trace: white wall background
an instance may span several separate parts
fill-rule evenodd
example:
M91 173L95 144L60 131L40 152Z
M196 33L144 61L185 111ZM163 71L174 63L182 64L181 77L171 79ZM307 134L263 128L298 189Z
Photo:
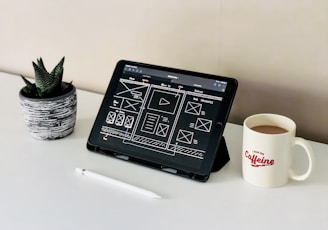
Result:
M210 73L235 77L239 80L240 85L229 121L240 123L246 116L259 112L273 112L287 115L295 120L298 125L298 134L310 139L328 142L328 27L328 0L278 0L274 1L262 0L185 0L97 0L93 1L79 0L66 1L62 0L32 0L28 1L18 0L0 0L0 70L33 76L32 61L39 57L43 57L47 67L52 68L62 56L66 56L64 78L68 81L72 80L77 87L99 92L105 91L116 62L121 59L125 59Z

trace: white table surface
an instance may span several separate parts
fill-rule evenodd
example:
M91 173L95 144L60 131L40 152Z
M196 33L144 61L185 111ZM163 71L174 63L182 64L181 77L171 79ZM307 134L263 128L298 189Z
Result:
M316 158L316 167L309 180L302 182L291 181L286 187L272 189L260 188L247 184L241 177L241 160L242 126L227 123L225 134L231 160L221 171L212 174L206 183L197 182L120 160L90 152L86 148L87 139L102 100L103 95L78 90L78 103L77 122L73 134L61 140L49 141L36 140L31 137L24 123L22 112L19 105L18 92L25 85L19 77L0 72L1 89L0 94L1 107L0 132L1 143L0 158L0 230L27 229L35 230L68 229L181 229L328 229L328 145L311 142ZM164 197L160 200L141 196L109 185L102 182L79 176L75 172L76 167L86 168L153 191ZM298 166L300 171L306 167L304 154L299 154Z

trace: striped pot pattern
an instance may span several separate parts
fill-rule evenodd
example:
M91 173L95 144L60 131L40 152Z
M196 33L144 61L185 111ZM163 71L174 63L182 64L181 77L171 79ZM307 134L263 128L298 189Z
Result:
M57 97L49 98L28 98L22 94L22 89L19 93L21 107L23 111L24 117L25 122L32 136L37 139L42 140L50 140L59 139L67 136L73 132L76 120L77 104L76 88L73 85L73 89L69 92L63 95Z

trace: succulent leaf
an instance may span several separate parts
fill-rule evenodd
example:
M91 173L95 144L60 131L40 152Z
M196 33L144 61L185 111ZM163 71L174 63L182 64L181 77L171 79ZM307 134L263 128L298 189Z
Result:
M24 93L26 93L28 95L34 95L36 92L36 88L35 84L32 83L28 80L22 75L21 76L26 85L27 86L23 88Z
M65 92L69 90L72 85L72 82L68 83L63 83L62 81L61 86L61 90Z
M33 65L35 73L35 82L36 86L41 97L45 95L46 90L49 88L53 81L53 77L46 71L45 71L36 64L33 61Z
M64 56L61 60L55 67L52 71L51 74L53 76L62 76L63 70L63 66L65 58Z
M60 92L61 88L62 79L63 71L58 75L57 74L54 78L52 75L52 80L50 84L47 87L45 91L45 94L48 95L52 95L57 93Z
M25 78L22 74L21 77L25 83L28 89L29 88L33 88L35 85L28 80L26 78L26 76Z
M38 66L44 71L47 72L47 71L44 65L42 58L38 58L40 59L37 59Z

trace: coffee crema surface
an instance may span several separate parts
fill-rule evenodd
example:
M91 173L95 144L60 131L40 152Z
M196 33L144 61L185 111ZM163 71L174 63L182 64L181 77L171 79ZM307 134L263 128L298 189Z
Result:
M288 132L289 131L285 129L277 126L267 125L260 125L258 126L252 127L251 129L257 132L268 134L280 134Z

